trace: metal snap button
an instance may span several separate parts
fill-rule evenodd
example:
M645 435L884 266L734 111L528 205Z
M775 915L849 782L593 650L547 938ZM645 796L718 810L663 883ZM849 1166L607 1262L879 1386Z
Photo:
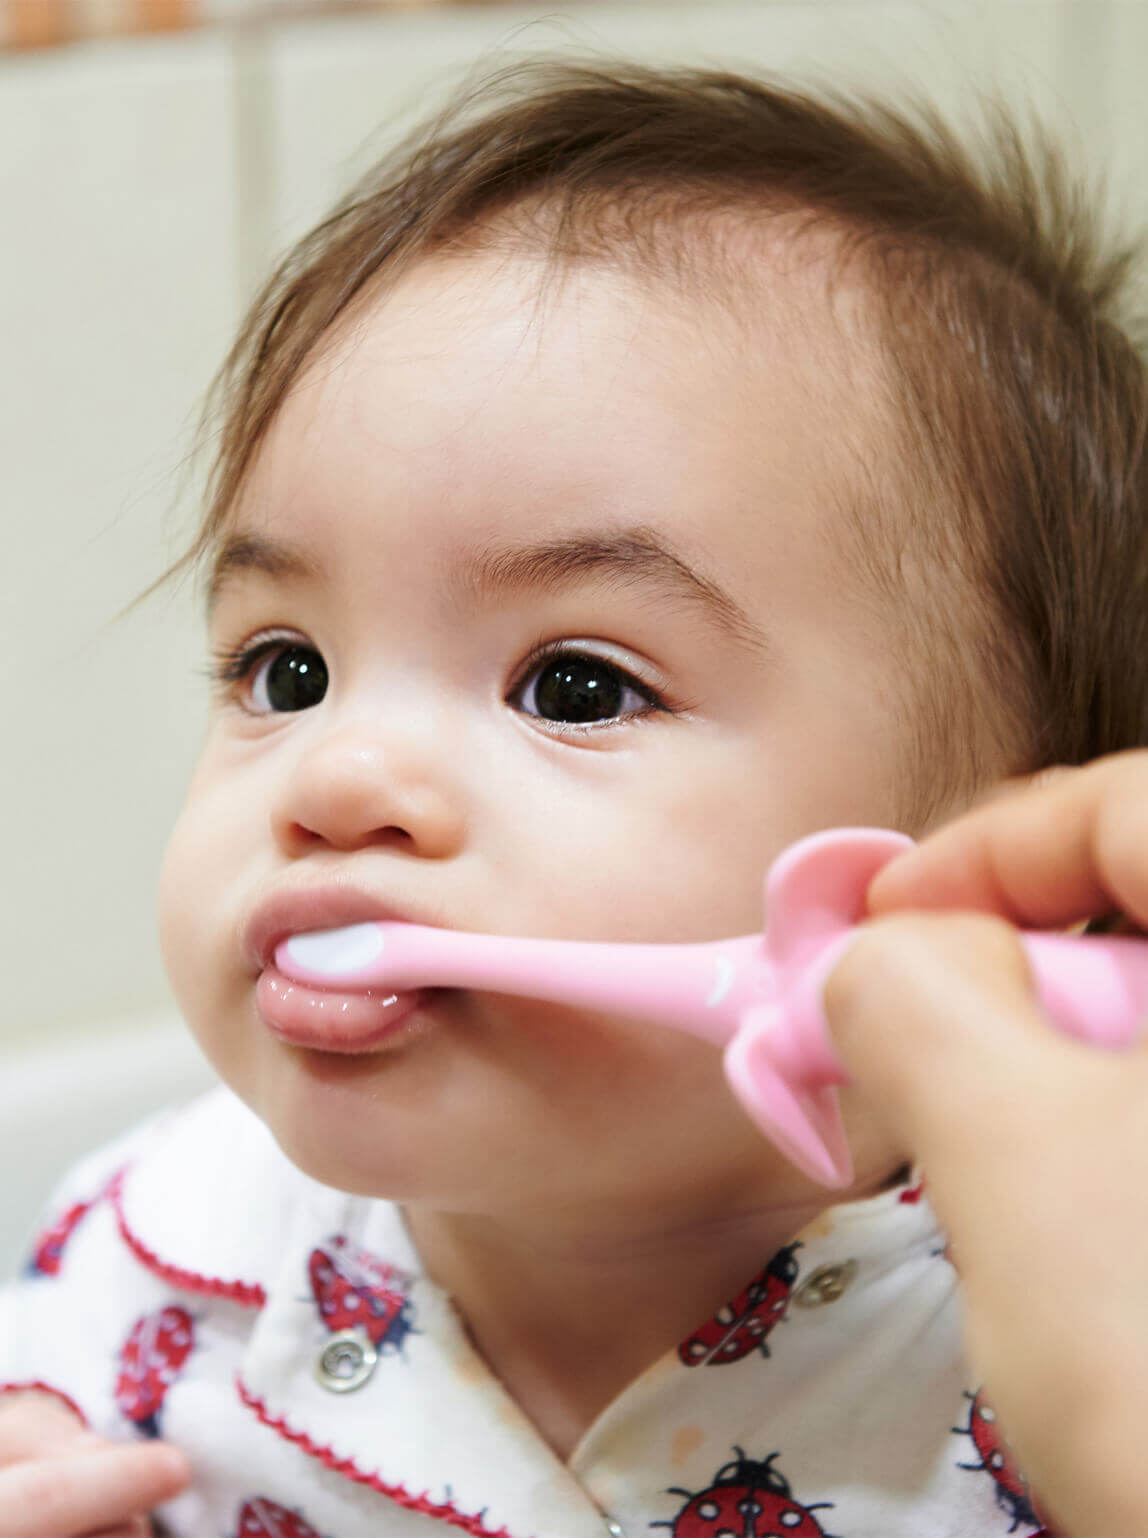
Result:
M356 1326L332 1334L317 1359L314 1370L316 1379L323 1388L336 1393L347 1393L360 1387L371 1377L378 1360L378 1352L363 1328Z
M851 1259L843 1262L825 1265L814 1270L795 1291L793 1301L801 1308L816 1308L839 1300L854 1279L858 1270L856 1260Z

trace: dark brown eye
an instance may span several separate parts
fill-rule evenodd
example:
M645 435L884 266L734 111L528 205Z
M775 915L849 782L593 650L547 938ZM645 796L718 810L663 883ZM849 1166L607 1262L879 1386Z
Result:
M312 648L299 645L280 645L265 655L254 669L251 681L251 699L254 710L265 713L294 712L311 708L324 698L328 685L327 667L321 655Z
M615 665L590 654L567 652L546 659L531 673L518 693L516 703L523 712L551 722L575 725L592 725L643 713L655 703L652 694Z

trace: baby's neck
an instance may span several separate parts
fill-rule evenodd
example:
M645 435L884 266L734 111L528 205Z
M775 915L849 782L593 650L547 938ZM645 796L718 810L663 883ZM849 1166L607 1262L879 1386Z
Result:
M831 1193L805 1193L801 1200L687 1218L644 1212L603 1225L601 1213L498 1216L444 1213L419 1207L407 1209L408 1222L430 1276L453 1297L477 1350L545 1440L567 1462L590 1425L635 1377L675 1346L727 1300L736 1295L767 1261L830 1204ZM889 1170L848 1192L850 1198L871 1194L889 1183Z

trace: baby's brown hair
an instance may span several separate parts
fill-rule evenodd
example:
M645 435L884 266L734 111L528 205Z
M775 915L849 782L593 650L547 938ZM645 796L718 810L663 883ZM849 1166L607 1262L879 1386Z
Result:
M921 824L956 786L971 787L995 771L1077 762L1148 741L1148 386L1129 306L1133 246L1105 237L1098 212L1039 132L1022 133L1001 109L988 106L972 149L930 111L799 91L727 73L549 62L506 69L455 101L450 110L387 158L284 260L257 298L217 382L218 444L206 518L186 563L213 552L267 428L293 382L350 307L373 298L419 258L500 240L560 263L605 260L657 276L702 281L726 291L748 245L739 239L735 262L707 232L788 224L796 238L830 236L833 272L860 275L893 435L882 464L863 466L868 493L851 511L856 553L881 594L910 613L905 673L917 683L920 800L905 820Z

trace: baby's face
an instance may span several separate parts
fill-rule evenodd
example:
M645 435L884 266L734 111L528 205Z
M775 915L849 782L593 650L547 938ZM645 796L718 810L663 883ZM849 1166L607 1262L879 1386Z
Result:
M462 992L438 993L369 1051L339 1054L287 1043L260 1015L249 926L285 897L317 927L375 915L506 934L649 942L706 940L759 928L764 869L791 840L827 824L892 824L903 793L913 737L896 634L845 557L843 500L852 478L842 424L862 432L847 370L823 366L840 342L817 301L789 295L789 321L764 315L749 334L717 305L698 310L609 271L583 268L539 304L537 261L478 255L422 265L313 364L278 414L236 513L211 623L212 645L227 661L203 755L168 852L160 921L169 969L186 1016L223 1077L266 1121L289 1155L319 1180L351 1190L478 1211L591 1202L685 1214L722 1201L804 1197L809 1188L751 1128L724 1087L717 1050L667 1029L521 1000ZM870 1178L897 1154L855 1105L851 1122L860 1169Z

